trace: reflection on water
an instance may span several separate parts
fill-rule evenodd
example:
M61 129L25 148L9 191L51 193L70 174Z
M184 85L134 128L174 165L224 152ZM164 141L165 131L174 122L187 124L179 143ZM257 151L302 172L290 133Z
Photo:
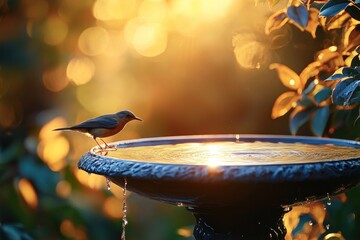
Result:
M173 164L184 164L216 166L223 165L259 165L303 163L324 161L353 159L360 156L360 149L349 147L330 145L316 145L297 143L282 143L260 142L240 142L222 141L218 142L197 143L193 142L187 143L146 146L142 146L122 148L109 152L108 156L124 160L132 160L136 161Z

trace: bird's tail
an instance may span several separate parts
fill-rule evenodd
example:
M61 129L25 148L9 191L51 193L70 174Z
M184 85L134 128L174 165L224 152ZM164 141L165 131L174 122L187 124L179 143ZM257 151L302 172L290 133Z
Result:
M54 131L64 131L71 130L71 128L69 127L66 127L62 128L58 128L52 130Z

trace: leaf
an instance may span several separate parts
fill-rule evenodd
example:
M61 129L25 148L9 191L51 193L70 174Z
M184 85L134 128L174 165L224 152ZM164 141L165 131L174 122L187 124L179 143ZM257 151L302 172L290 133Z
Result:
M358 89L356 89L352 94L351 98L349 100L349 105L356 104L354 103L359 103L360 101L360 90Z
M318 61L323 64L328 63L331 61L338 62L334 64L337 66L342 65L343 65L342 55L338 52L336 51L337 49L337 47L333 46L328 48L327 48L317 52L315 55L316 62L317 61Z
M360 73L360 68L344 67L342 70L343 75L345 75L347 77L357 77Z
M360 68L347 67L343 67L339 69L338 69L335 73L325 80L326 81L330 80L334 80L343 79L344 82L344 79L342 78L347 78L360 77Z
M360 108L359 106L358 115L354 122L354 124L355 126L357 122L360 118Z
M265 28L265 32L267 35L271 33L273 31L279 29L285 25L288 21L287 15L286 14L284 10L279 10L281 11L276 12L270 16L266 22Z
M330 0L325 4L324 4L320 10L320 15L323 16L327 17L336 15L337 14L346 8L350 3L350 1L348 0Z
M355 55L351 61L351 67L360 67L360 55L358 54L356 55Z
M284 115L294 106L294 104L299 97L296 93L292 91L289 91L282 94L276 99L272 109L272 113L271 116L274 120L275 119Z
M360 45L360 26L354 23L345 29L343 36L343 43L345 47L344 52L350 52L355 48Z
M280 1L281 0L269 0L267 1L270 8L272 8L277 5Z
M322 66L322 64L320 62L316 61L307 65L300 74L300 78L302 82L302 85L305 85L309 79L318 75Z
M291 134L296 134L299 128L307 122L310 118L312 112L311 109L304 109L302 108L298 110L293 112L290 117L290 130Z
M317 104L319 104L323 101L327 99L331 96L332 92L331 88L325 87L323 88L314 95L314 99Z
M271 70L276 69L279 77L284 86L290 89L295 90L299 89L301 86L301 81L299 76L292 70L286 66L281 64L274 63L269 66L269 67Z
M320 24L319 19L319 10L315 8L310 8L309 11L309 19L307 24L305 28L305 30L311 34L314 39L316 38L316 32L317 28L319 25Z
M339 105L344 105L342 106L349 105L351 98L353 94L356 89L360 84L360 80L357 80L353 78L348 78L348 79L341 81L336 85L333 91L332 96L334 104Z
M322 136L324 131L327 124L330 113L330 110L328 106L323 106L325 107L318 108L315 112L313 119L311 121L311 128L313 133L317 136Z
M331 18L326 25L328 26L326 27L328 31L335 29L339 29L344 27L347 21L348 22L351 18L351 17L348 13L344 11L345 12L343 12L332 17Z
M307 95L308 94L313 91L316 85L314 81L312 81L306 88L303 92L303 94Z
M309 13L306 7L302 5L296 6L292 5L287 8L287 13L288 17L296 23L301 27L304 28L307 26L309 18Z
M303 95L301 99L296 102L298 106L309 107L313 105L313 103L310 98L305 95Z
M346 7L345 11L349 13L351 17L359 21L360 21L360 3L356 3L354 4L352 3Z

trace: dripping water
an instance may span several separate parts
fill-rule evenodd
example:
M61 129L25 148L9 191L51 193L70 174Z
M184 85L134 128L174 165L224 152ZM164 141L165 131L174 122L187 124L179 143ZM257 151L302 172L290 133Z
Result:
M123 195L123 205L122 209L123 213L122 222L122 231L121 240L125 240L125 228L128 223L127 218L127 206L126 202L127 186L127 182L126 178L124 178L124 182Z
M107 176L106 178L106 182L107 190L110 191L111 189L111 185L110 187L111 182L109 178Z
M330 206L331 204L331 199L329 193L327 193L327 200L326 205Z

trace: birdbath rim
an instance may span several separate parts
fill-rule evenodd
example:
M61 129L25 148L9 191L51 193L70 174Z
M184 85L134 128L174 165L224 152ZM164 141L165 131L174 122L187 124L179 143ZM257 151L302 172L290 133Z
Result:
M87 153L83 155L78 164L79 168L91 173L99 174L107 176L115 176L158 179L167 178L200 180L210 176L212 180L237 179L256 181L293 181L307 180L309 173L312 178L318 178L323 179L334 175L339 175L344 167L351 170L350 165L360 165L360 157L343 160L330 159L325 161L318 161L303 163L278 163L262 165L252 165L250 164L241 166L235 165L220 165L215 168L205 165L196 164L160 163L148 162L136 160L125 160L101 155L95 152L95 146ZM302 143L319 145L324 144L333 144L336 146L346 146L356 148L360 148L360 143L355 141L349 140L329 138L323 138L303 136L273 135L239 134L214 134L210 135L188 135L145 138L113 142L120 152L122 148L153 145L159 145L196 142L229 141L239 140L247 142L259 141L289 143ZM330 169L338 167L338 171L331 171L327 173L324 169ZM299 172L303 172L307 173L296 176Z

